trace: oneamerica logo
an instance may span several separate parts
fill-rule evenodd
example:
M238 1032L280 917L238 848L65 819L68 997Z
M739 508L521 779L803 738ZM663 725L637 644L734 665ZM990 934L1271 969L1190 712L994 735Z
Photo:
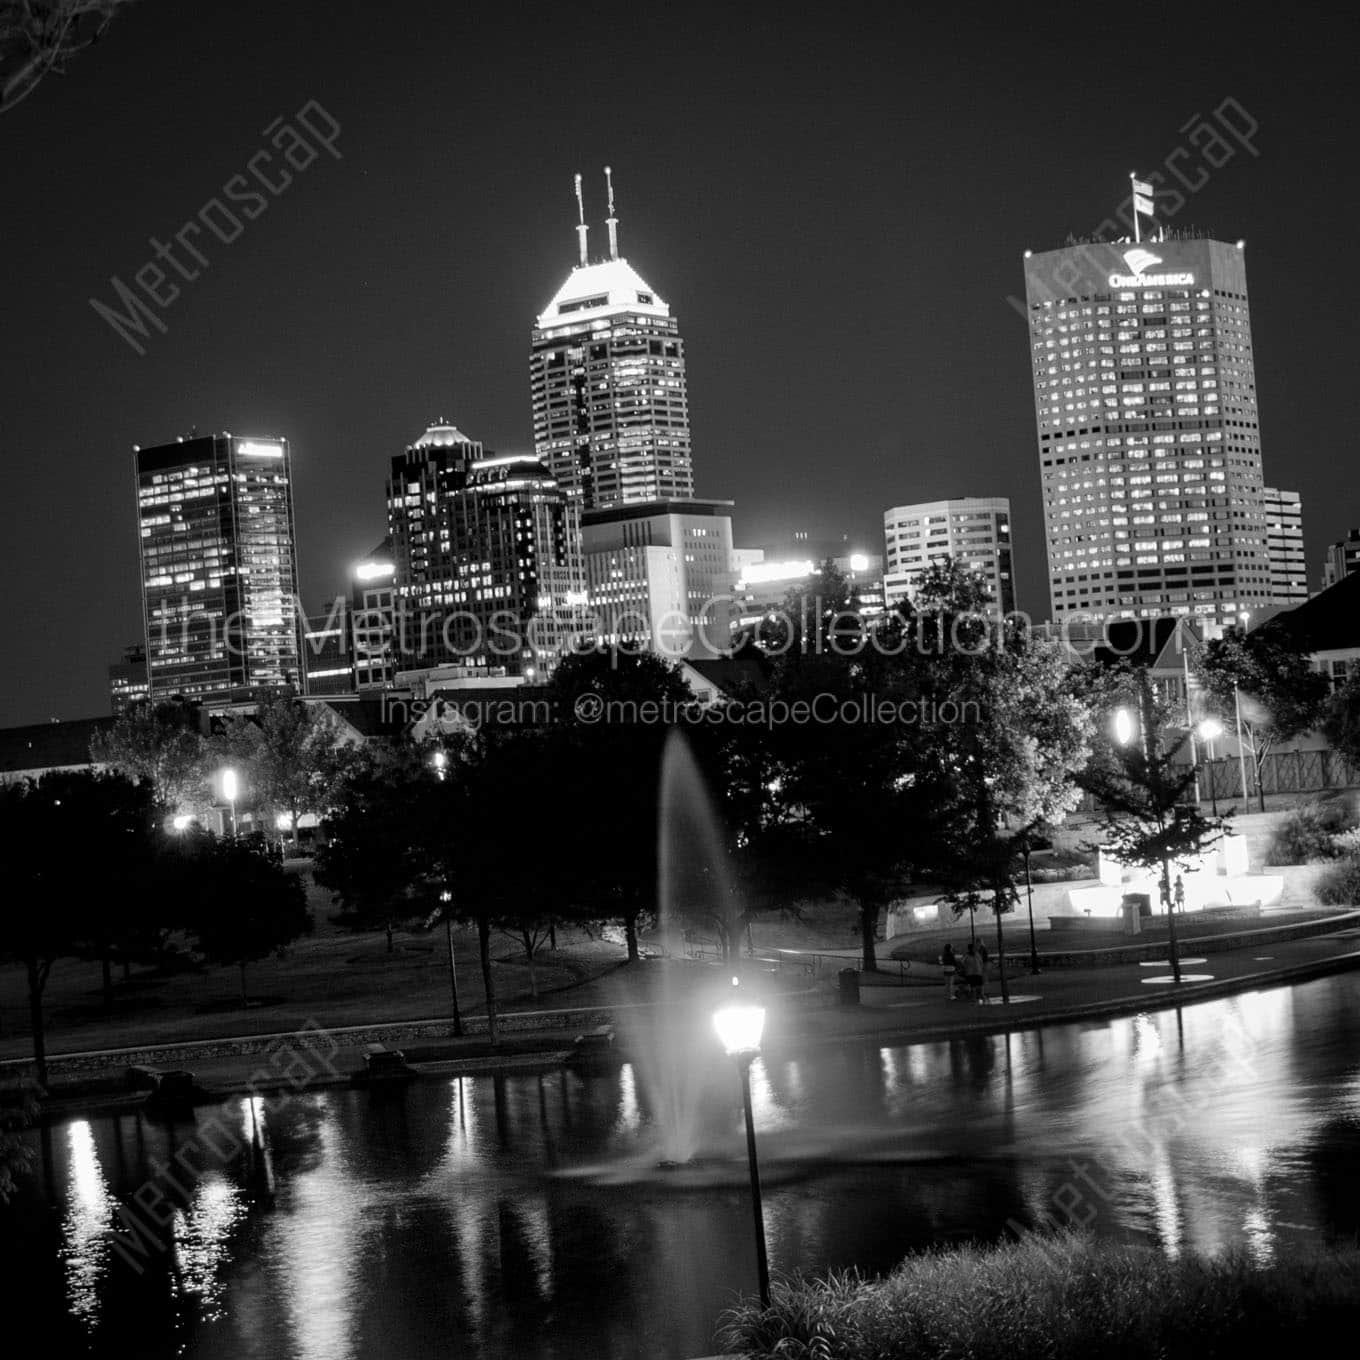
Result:
M1149 266L1162 263L1160 258L1143 249L1135 249L1124 253L1123 257L1132 274L1111 273L1107 280L1111 287L1189 286L1194 284L1194 273L1184 272L1149 274L1144 272Z

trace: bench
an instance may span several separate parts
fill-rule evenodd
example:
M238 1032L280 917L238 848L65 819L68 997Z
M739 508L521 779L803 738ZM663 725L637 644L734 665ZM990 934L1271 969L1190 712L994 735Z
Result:
M368 1043L365 1048L365 1064L369 1075L374 1077L404 1075L410 1073L403 1052L396 1049L390 1049L380 1043Z

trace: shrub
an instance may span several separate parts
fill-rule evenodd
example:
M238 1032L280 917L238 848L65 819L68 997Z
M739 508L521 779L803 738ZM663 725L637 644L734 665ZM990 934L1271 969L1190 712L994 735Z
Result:
M1314 885L1314 895L1321 904L1333 906L1360 905L1360 853L1350 853L1327 868L1319 877Z
M1349 830L1354 822L1346 803L1334 801L1304 803L1290 812L1276 830L1268 852L1267 862L1276 865L1297 865L1335 857L1334 837Z
M1085 1235L1066 1234L988 1247L937 1249L908 1259L884 1280L870 1280L854 1272L816 1280L793 1279L775 1284L769 1311L747 1301L723 1314L718 1338L725 1349L763 1360L932 1360L965 1356L972 1360L1088 1360L1091 1356L1177 1360L1325 1344L1335 1330L1360 1321L1360 1249L1295 1251L1269 1265L1241 1253L1213 1259L1186 1257L1172 1260L1147 1249L1100 1244Z

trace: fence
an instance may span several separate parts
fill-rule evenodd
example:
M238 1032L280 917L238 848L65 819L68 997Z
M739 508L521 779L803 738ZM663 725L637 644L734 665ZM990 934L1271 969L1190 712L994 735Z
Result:
M1267 755L1262 762L1260 776L1265 795L1315 792L1360 785L1360 773L1350 767L1340 755L1331 750L1277 752ZM1200 788L1202 798L1234 799L1243 797L1241 766L1236 758L1223 757L1210 761L1201 761ZM1247 795L1256 795L1255 773L1249 753L1246 759Z

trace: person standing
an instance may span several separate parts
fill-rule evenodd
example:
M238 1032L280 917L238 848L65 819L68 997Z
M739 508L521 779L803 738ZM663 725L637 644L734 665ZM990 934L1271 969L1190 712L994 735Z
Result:
M965 981L969 990L970 998L976 1001L980 1001L982 993L983 981L982 967L975 943L969 943L962 962L962 969Z
M946 942L940 957L940 964L944 978L947 1000L955 1000L955 990L959 969L959 965L953 949L952 943Z

